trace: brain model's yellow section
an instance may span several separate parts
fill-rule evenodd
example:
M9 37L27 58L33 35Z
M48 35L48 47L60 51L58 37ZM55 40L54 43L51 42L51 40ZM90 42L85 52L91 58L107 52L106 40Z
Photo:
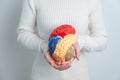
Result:
M68 50L72 45L72 44L76 43L76 39L75 35L71 34L67 35L56 45L56 48L52 56L57 62L64 62L65 60L65 56Z

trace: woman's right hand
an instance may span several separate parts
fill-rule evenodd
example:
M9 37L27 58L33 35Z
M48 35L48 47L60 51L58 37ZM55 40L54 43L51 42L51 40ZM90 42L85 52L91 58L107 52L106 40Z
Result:
M60 71L66 70L67 69L71 67L71 62L69 60L69 63L58 65L54 59L50 56L49 51L47 51L44 55L44 56L47 61L51 66L52 67Z

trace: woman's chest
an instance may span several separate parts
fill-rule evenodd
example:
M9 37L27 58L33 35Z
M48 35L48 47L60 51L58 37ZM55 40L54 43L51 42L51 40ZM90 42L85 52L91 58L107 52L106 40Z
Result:
M65 24L70 24L74 26L76 28L77 32L82 33L84 33L88 28L87 29L88 25L88 17L89 13L88 8L88 4L86 0L38 0L36 4L37 16L37 25L41 27L39 28L41 28L47 32L48 32L48 34L52 32L54 28L55 28L60 25Z

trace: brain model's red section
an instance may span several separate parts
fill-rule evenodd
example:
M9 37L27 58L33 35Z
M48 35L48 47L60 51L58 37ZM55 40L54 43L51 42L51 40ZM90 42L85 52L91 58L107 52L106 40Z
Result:
M63 38L65 38L63 37L69 34L75 34L76 32L72 25L65 24L63 25L62 25L58 27L51 33L50 37L57 36L61 36Z

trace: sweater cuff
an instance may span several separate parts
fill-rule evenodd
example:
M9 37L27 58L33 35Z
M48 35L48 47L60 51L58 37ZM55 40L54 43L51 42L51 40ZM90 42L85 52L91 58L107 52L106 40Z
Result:
M75 37L77 37L78 44L79 42L80 49L81 51L85 51L89 52L92 51L91 44L90 45L91 41L91 40L90 36L86 35L80 35Z
M40 49L43 55L44 54L48 51L48 41L44 41L40 46Z

